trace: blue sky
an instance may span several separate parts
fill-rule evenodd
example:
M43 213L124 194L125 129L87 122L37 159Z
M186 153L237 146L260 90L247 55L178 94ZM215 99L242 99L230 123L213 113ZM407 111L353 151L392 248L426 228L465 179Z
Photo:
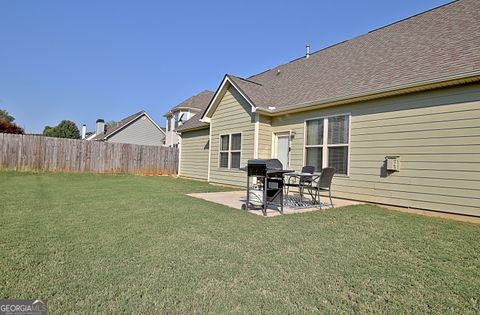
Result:
M0 0L0 108L8 110L29 133L40 133L46 125L57 125L61 119L71 119L80 127L84 122L91 131L96 119L119 120L144 108L160 125L165 126L163 114L172 106L205 89L215 90L226 72L246 77L304 55L306 43L310 43L313 51L362 34L374 29L449 2L444 0L383 0L319 1L311 0L281 1L277 0L213 1L149 1L143 0L103 1Z

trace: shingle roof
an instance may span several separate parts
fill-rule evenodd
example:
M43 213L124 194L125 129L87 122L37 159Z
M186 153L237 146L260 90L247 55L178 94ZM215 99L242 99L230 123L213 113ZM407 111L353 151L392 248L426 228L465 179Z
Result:
M241 78L230 74L228 74L229 79L243 91L253 104L268 104L274 97L272 88L267 87L262 84L246 79Z
M275 106L277 110L309 103L327 101L333 99L347 99L352 96L394 89L400 86L425 82L456 76L465 76L480 72L480 0L459 0L440 7L430 10L311 54L309 58L303 57L248 78L243 79L229 75L232 80L257 107L266 109L270 106Z
M201 115L202 117L201 113L199 113L195 115L195 116L188 120L181 126L176 129L177 132L183 132L188 130L201 129L206 128L210 125L207 123L200 121Z
M204 110L209 103L213 96L214 92L208 90L204 90L198 94L187 99L182 102L174 107L169 111L169 113L173 111L176 109L183 108L192 108L197 109Z
M183 107L192 107L200 110L201 111L188 120L175 130L179 132L184 131L190 129L197 129L206 127L210 124L199 121L200 117L201 118L204 111L208 106L214 94L212 91L206 90L184 101L178 105L173 108L172 110L176 108Z

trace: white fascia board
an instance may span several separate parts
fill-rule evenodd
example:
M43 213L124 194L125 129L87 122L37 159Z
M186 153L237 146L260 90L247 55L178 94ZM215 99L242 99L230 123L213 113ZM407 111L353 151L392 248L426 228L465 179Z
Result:
M241 89L229 78L228 79L228 75L227 74L227 78L230 83L242 96L249 104L252 108L252 112L256 112L256 107Z
M239 93L249 104L252 108L252 112L256 112L256 107L251 101L237 85L230 79L228 75L225 75L224 79L215 93L215 94L203 115L200 121L205 122L210 122L210 118L213 113L210 113L220 100L220 95L224 93L221 93L228 88L227 84L229 84L235 88Z
M166 133L151 117L147 114L149 113L144 112L144 113L149 120L165 135L166 135Z
M96 133L94 133L84 139L85 140L92 140L96 135Z

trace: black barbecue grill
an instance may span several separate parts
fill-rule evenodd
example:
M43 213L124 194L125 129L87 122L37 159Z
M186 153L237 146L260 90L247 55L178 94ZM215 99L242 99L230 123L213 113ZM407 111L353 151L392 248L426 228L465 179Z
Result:
M269 205L280 206L280 212L283 213L283 196L284 174L293 171L289 170L283 170L283 164L277 159L256 159L248 161L246 169L247 173L247 203L242 205L242 209L246 210L260 205L264 216L266 214L267 208ZM251 184L251 178L256 179L252 188Z

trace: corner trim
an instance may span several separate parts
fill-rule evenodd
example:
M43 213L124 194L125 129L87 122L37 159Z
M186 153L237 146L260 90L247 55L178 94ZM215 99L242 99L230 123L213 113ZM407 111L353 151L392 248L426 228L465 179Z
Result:
M255 113L254 138L254 159L258 159L258 155L259 147L258 149L259 143L259 120L260 118L258 113Z
M212 141L212 125L210 125L209 128L209 146L208 159L207 176L207 182L209 182L210 184L211 166L211 159Z
M181 172L181 161L182 147L181 143L182 145L182 139L183 138L179 137L179 141L178 148L179 149L178 154L178 172L177 177L179 177Z

